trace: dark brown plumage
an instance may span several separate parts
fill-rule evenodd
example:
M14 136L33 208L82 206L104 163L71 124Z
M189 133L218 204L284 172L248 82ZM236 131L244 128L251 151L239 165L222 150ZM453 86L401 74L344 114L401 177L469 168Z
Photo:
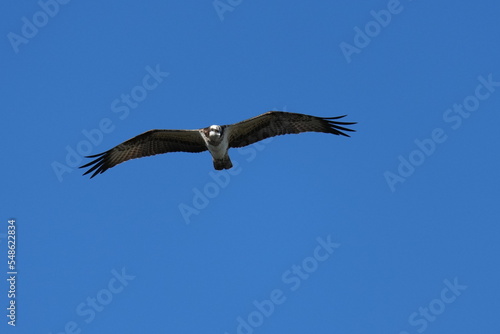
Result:
M317 132L328 133L350 137L346 132L356 131L345 127L356 122L344 122L336 121L347 115L327 118L323 118L309 115L276 111L271 111L241 122L229 125L219 126L214 125L206 128L195 130L150 130L130 139L107 151L99 154L88 156L96 159L80 167L81 168L91 167L83 175L93 173L91 178L127 160L169 152L202 152L208 149L212 155L214 162L214 167L219 170L232 168L232 164L227 153L227 149L246 146L267 138L287 134L296 134L304 132Z
M270 137L288 134L296 134L304 132L317 132L328 133L350 137L350 136L342 131L354 132L354 130L343 127L343 126L356 124L356 122L339 122L334 120L345 117L346 115L328 118L323 118L309 115L294 113L275 111L271 111L241 122L229 126L238 127L238 134L231 133L230 142L230 147L242 147Z

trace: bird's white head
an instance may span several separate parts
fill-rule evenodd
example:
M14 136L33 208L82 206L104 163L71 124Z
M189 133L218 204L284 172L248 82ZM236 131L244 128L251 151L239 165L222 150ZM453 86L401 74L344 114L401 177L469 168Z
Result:
M221 138L222 130L221 126L217 125L211 125L209 128L209 139L213 141L216 141Z

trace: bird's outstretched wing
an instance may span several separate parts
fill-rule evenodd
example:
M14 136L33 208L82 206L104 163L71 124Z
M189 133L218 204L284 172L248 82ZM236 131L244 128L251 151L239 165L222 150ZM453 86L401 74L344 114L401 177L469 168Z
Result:
M354 130L344 127L345 126L356 124L356 122L340 122L335 120L345 117L347 115L327 118L318 117L302 114L277 111L271 111L241 122L225 126L230 128L229 135L229 147L243 147L270 137L287 134L296 134L304 132L321 132L350 137L345 132Z
M159 154L171 152L201 152L207 150L205 143L198 130L150 130L130 139L107 151L99 154L88 156L87 157L96 159L80 167L81 168L91 167L83 175L93 172L91 178L127 160Z

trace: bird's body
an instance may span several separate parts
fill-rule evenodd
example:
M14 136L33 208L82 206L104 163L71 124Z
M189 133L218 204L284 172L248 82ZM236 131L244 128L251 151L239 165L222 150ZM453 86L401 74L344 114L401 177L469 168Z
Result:
M212 156L215 170L231 169L232 163L228 154L229 148L243 147L267 138L280 135L307 132L321 132L350 137L344 131L355 131L343 126L357 124L353 122L345 122L333 121L346 116L324 118L301 114L276 111L271 111L244 121L229 125L213 125L209 127L196 130L151 130L132 138L105 152L88 157L96 159L79 168L91 167L83 175L93 172L91 178L122 162L132 159L164 153L181 151L196 153L208 150Z

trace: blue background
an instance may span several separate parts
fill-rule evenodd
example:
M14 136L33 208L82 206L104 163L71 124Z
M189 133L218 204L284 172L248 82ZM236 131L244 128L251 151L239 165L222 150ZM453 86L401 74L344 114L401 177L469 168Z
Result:
M500 86L483 87L479 78L500 83L498 1L361 1L220 1L228 6L217 11L212 1L71 1L66 4L33 1L3 2L0 17L1 36L2 162L0 257L2 277L7 278L7 219L17 219L17 327L7 325L7 281L0 282L1 333L319 333L499 333L499 190ZM209 154L176 153L130 161L90 180L73 166L88 162L82 155L99 153L149 129L201 128L213 124L231 124L270 110L283 110L327 117L348 114L347 120L359 122L351 138L313 133L280 137L229 154L238 165L229 172L215 173ZM149 68L167 73L153 90L142 89ZM467 103L471 111L466 118L453 111L453 105ZM119 99L132 92L140 99L132 108ZM321 245L318 238L337 244L331 255ZM24 25L35 20L40 25L36 33ZM272 294L282 303L269 305ZM115 276L123 272L128 278L121 282ZM301 274L292 272L294 265L303 268ZM97 299L97 312L88 302ZM40 14L43 5L52 15ZM107 132L97 130L103 121ZM259 312L254 300L266 310ZM84 133L92 133L94 144ZM180 212L189 206L188 216Z

